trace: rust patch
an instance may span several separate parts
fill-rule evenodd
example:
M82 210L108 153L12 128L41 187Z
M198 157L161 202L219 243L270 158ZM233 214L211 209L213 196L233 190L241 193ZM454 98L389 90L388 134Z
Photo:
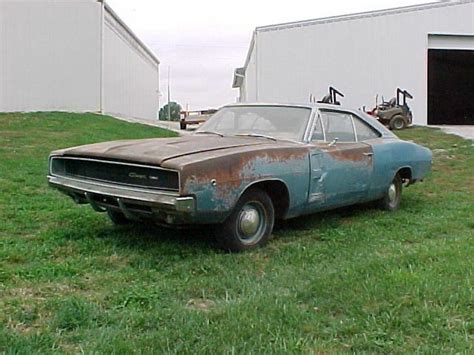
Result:
M326 151L333 159L341 161L346 161L359 162L369 160L371 165L373 160L371 155L366 155L373 153L371 148L368 146L362 146L364 147L350 148L344 149L344 147L335 147L334 149L326 150Z
M306 159L308 155L308 148L304 147L286 148L267 148L259 150L252 150L206 159L196 162L194 162L183 168L181 176L181 186L183 193L191 193L192 186L207 186L216 190L212 194L218 199L226 202L226 204L231 204L236 196L240 191L242 184L247 181L257 180L265 175L260 168L268 164L279 163L290 163L299 160ZM216 179L216 186L212 187L211 180Z
M289 162L304 159L308 153L307 149L294 149L269 149L253 152L247 152L240 154L234 154L214 159L204 160L194 163L191 167L183 169L181 177L184 186L190 178L194 178L200 182L210 182L211 179L216 179L218 182L235 183L235 187L239 186L242 178L242 173L253 167L258 160L264 161L269 164L276 162Z

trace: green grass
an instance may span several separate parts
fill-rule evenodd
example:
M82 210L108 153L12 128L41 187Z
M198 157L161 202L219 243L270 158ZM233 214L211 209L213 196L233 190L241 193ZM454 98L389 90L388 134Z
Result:
M25 354L57 352L226 353L414 352L437 353L474 351L474 264L474 148L472 142L428 128L409 129L400 133L401 138L413 140L434 149L434 171L425 182L407 188L404 192L401 211L389 214L366 205L319 214L282 223L276 227L274 240L266 248L242 254L230 254L217 251L206 230L176 231L141 226L115 229L104 214L97 214L89 207L75 205L71 200L48 187L46 181L48 153L53 149L114 139L168 136L173 134L159 129L117 121L102 116L56 113L0 114L0 352Z

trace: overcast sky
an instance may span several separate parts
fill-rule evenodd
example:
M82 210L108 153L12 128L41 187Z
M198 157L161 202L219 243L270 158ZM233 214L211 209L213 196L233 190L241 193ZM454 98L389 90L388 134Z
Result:
M184 109L188 103L190 109L201 109L215 107L235 101L239 91L231 88L234 68L243 66L254 27L278 23L310 19L424 3L430 1L402 0L332 0L328 1L308 0L241 0L237 1L183 0L158 1L154 0L106 0L109 4L127 24L154 52L161 62L160 67L161 105L167 102L167 70L171 67L171 99L180 103Z

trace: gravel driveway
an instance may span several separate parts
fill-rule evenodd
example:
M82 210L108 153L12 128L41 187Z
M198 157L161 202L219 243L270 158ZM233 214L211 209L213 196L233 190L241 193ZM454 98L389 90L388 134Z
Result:
M181 135L191 135L198 126L193 126L185 130L181 130L179 127L179 122L173 121L169 121L149 120L145 119L133 118L118 117L114 116L114 118L125 121L134 123L138 123L167 129L178 133Z
M441 126L433 126L439 128L445 132L450 134L454 134L462 137L466 139L469 139L474 140L474 125L465 125L461 126L459 125L453 126L443 125Z

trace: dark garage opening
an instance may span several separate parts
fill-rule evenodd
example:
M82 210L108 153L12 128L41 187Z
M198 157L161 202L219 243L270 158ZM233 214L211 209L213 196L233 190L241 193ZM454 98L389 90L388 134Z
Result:
M429 49L428 52L428 124L435 125L474 125L474 50L451 50Z

